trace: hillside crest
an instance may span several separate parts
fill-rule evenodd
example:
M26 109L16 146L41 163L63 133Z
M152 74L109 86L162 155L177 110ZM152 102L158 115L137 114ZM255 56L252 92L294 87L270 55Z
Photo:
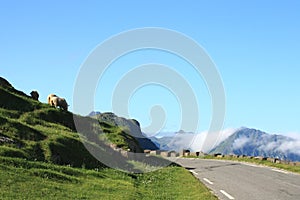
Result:
M149 139L144 137L136 120L121 118L112 113L102 113L94 117L86 117L77 115L70 112L61 110L35 100L21 91L17 90L5 79L0 77L0 156L17 157L66 165L80 167L84 166L88 168L105 167L105 165L92 156L83 144L88 145L102 156L113 156L117 165L129 165L122 158L118 159L119 154L111 150L103 149L103 147L112 146L117 147L126 151L130 151L142 153L144 149L148 147L157 148ZM79 127L75 126L74 119L83 124ZM98 138L106 138L102 141ZM108 144L103 143L108 140Z

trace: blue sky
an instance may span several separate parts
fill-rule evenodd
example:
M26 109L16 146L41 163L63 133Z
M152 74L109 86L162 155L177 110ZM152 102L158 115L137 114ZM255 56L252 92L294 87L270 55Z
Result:
M296 1L191 1L184 2L166 1L105 1L47 1L0 1L0 74L11 82L16 88L28 93L34 89L39 91L41 101L46 102L46 98L49 93L55 93L66 98L72 107L74 85L81 66L84 61L95 47L108 38L121 32L136 28L151 27L158 27L170 29L180 32L192 38L204 48L216 65L222 78L226 96L226 115L224 128L237 128L243 126L257 128L272 133L300 132L299 118L300 114L300 63L299 59L300 51L300 3ZM195 75L189 65L176 56L163 52L149 50L132 53L117 60L99 83L95 98L95 109L102 111L111 111L111 97L114 87L120 76L138 65L145 63L162 63L173 67L188 81L195 91L200 109L200 131L206 130L211 120L211 105L209 93L203 80ZM151 123L149 116L149 109L154 105L162 105L167 115L165 130L174 131L180 128L180 108L174 95L164 88L155 85L143 87L134 94L129 105L130 116L139 120L144 127Z

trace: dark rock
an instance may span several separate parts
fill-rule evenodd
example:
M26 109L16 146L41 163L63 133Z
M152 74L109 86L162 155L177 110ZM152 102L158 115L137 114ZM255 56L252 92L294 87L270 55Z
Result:
M1 77L0 78L0 86L2 86L4 88L12 88L12 85L5 79Z

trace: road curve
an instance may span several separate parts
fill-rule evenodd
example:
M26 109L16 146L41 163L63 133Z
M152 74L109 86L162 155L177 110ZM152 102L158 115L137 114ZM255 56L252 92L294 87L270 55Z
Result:
M268 167L232 161L199 159L181 158L175 160L175 162L188 169L202 182L209 188L222 200L234 199L241 200L293 200L300 199L300 175L293 173Z

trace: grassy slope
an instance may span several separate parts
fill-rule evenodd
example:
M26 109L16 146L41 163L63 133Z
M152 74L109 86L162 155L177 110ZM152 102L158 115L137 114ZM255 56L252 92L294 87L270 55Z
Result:
M76 167L86 166L87 168L104 167L102 163L93 158L81 143L81 139L76 131L72 113L59 110L34 100L19 92L15 92L13 89L0 87L0 136L12 139L14 143L8 143L0 144L0 156L9 156L25 158L29 160L35 160L51 162L59 164L69 164ZM95 119L78 116L74 116L86 124L84 126L87 130L94 129L96 137L104 137L114 143L119 147L125 149L129 149L129 141L135 145L138 145L132 137L124 132L121 128L108 124L104 122L100 123ZM91 146L101 152L101 148L95 144L91 143Z
M145 174L129 174L108 168L99 170L89 170L69 167L40 162L29 161L22 159L0 157L0 199L150 199L201 199L205 200L212 199L217 199L195 178L185 169L178 167L169 167L153 172Z
M75 130L72 113L62 111L33 100L22 93L23 92L16 91L11 87L4 87L0 84L0 137L12 139L15 142L0 142L0 199L216 199L208 190L185 169L178 167L167 167L160 170L145 174L130 174L107 168L93 157L89 153L82 144L79 136ZM127 137L120 128L103 123L101 129L114 136L111 140L115 140L121 148L127 148L126 141L121 138ZM88 124L91 119L84 118ZM93 148L99 148L95 143ZM120 134L116 133L122 133L119 139Z

